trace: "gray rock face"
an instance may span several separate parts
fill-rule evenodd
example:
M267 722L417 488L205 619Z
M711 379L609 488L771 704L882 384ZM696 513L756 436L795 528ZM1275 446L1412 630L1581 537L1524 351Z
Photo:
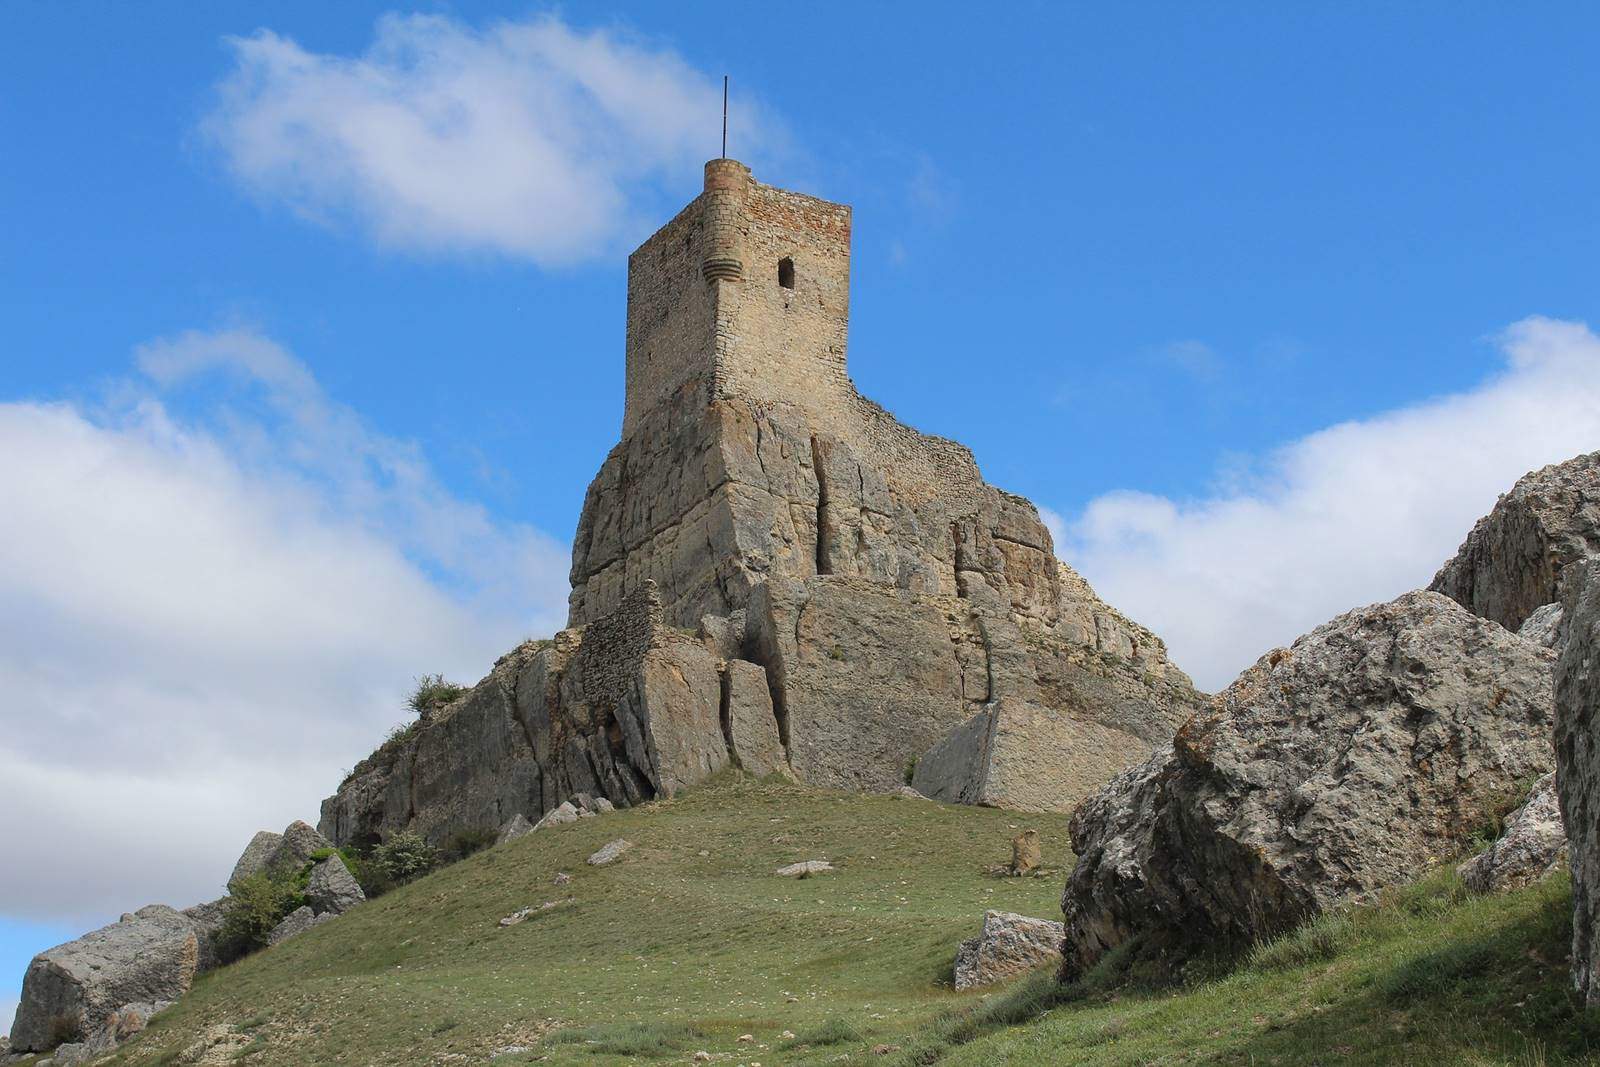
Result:
M1600 556L1600 451L1526 474L1471 531L1455 557L1445 564L1429 587L1515 632L1537 608L1563 599L1568 568L1579 561Z
M1176 734L1172 748L1121 774L1077 810L1070 826L1078 861L1064 893L1067 970L1082 971L1115 945L1139 935L1151 947L1181 954L1198 944L1242 944L1285 931L1325 909L1402 882L1460 850L1507 793L1551 769L1552 654L1434 593L1419 592L1345 614L1258 661Z
M955 962L954 983L958 991L981 987L1011 978L1048 964L1056 966L1060 962L1064 931L1062 922L1032 918L1012 913L991 910L985 912L980 935L961 942Z
M1477 892L1498 892L1520 887L1535 881L1557 869L1567 858L1566 832L1562 822L1554 773L1545 776L1536 783L1524 804L1508 816L1502 836L1483 852L1460 865L1457 870L1465 884Z
M305 894L309 904L317 914L341 914L366 900L364 892L340 856L336 853L315 865L309 878Z
M332 912L317 915L310 906L303 905L289 914L268 934L267 943L269 947L277 945L310 929L334 917Z
M1542 606L1529 615L1517 631L1519 636L1548 648L1558 649L1561 642L1563 613L1562 604L1556 603Z
M756 664L736 659L727 662L725 670L725 691L724 724L730 752L741 768L759 778L773 773L791 774L769 684L766 670Z
M580 816L578 810L569 800L548 811L532 829L539 830L555 826L568 824L576 822Z
M315 852L332 847L332 843L308 823L296 820L280 834L262 830L255 834L238 860L229 878L230 887L245 878L263 871L276 870L297 870L307 862Z
M263 830L256 833L243 851L231 873L227 885L232 886L244 879L267 869L277 853L283 841L283 835Z
M721 679L718 660L694 638L664 624L654 587L643 587L610 616L545 642L530 642L499 661L489 677L407 737L387 744L362 764L323 806L321 829L341 844L367 844L401 829L413 829L438 845L460 829L503 824L515 814L547 813L580 792L627 805L669 795L725 766L730 760L721 724Z
M204 974L220 965L219 943L226 915L227 897L183 909L181 913L192 925L198 941L198 973Z
M163 905L150 905L108 926L35 956L25 975L20 1002L9 1036L14 1050L43 1051L65 1042L90 1043L99 1037L125 1005L173 1002L189 989L198 968L199 946L193 923L182 914Z
M1569 847L1574 895L1572 966L1574 986L1589 1005L1600 1004L1600 562L1592 562L1570 577L1565 603L1566 639L1557 670L1556 701L1557 788Z
M1091 719L1064 713L1030 702L1002 698L949 732L918 758L911 786L926 797L944 801L1000 807L1023 811L1063 811L1090 794L1128 765L1130 757L1144 749L1142 740Z
M534 827L522 813L516 813L502 826L497 835L496 844L503 844L516 840L532 831Z

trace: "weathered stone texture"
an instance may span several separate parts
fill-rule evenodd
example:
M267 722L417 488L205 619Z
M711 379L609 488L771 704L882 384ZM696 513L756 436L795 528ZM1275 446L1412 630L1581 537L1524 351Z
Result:
M885 791L901 786L908 765L940 743L968 785L950 788L987 802L1060 809L1167 737L1202 701L1154 636L1117 615L1055 557L1051 539L1032 503L986 484L969 449L909 428L857 392L847 372L850 209L760 184L735 160L707 164L705 193L630 257L624 433L589 488L574 540L569 627L551 643L518 649L472 692L366 762L325 806L323 827L340 841L370 840L411 824L437 840L456 829L502 826L518 812L534 818L578 791L629 804L671 793L735 760L756 774L783 770L814 783ZM1003 742L960 751L961 725L982 714L1013 728L992 730ZM994 711L1002 699L1030 705L1028 713ZM1039 754L1027 752L1031 727L1040 729Z
M314 865L305 892L306 900L317 914L341 914L366 900L364 892L339 855L336 853Z
M1475 613L1494 620L1515 632L1537 608L1563 599L1569 567L1579 561L1600 556L1600 451L1537 470L1524 476L1472 530L1458 552L1438 573L1429 588L1451 597Z
M549 642L528 643L499 661L492 672L463 698L359 765L350 779L323 805L322 828L339 843L370 843L402 829L414 829L438 844L463 829L504 826L514 815L542 815L580 792L609 798L620 805L672 794L724 766L729 759L720 719L721 682L717 660L697 640L664 625L653 585L632 594L615 613L579 630L565 631Z
M1562 822L1554 772L1540 779L1533 787L1526 801L1507 817L1502 835L1485 850L1460 865L1457 870L1464 883L1477 892L1499 892L1527 885L1554 871L1567 857L1566 833Z
M791 773L773 702L767 671L754 663L732 659L725 668L725 693L724 724L729 750L741 768L757 778L776 773Z
M1405 881L1458 851L1513 789L1551 769L1552 654L1434 593L1420 592L1345 614L1257 662L1176 734L1172 748L1123 773L1078 809L1070 826L1078 860L1064 894L1067 970L1079 971L1131 936L1180 955L1198 945L1237 944L1275 935L1330 907Z
M1031 703L1002 699L957 727L919 758L911 786L932 799L1029 811L1066 811L1125 768L1149 754L1150 741L1092 720Z
M91 1041L101 1034L111 1017L126 1005L175 1001L189 989L198 969L199 947L193 923L181 913L161 905L150 905L113 924L35 956L24 977L19 1006L10 1033L12 1048L21 1051L44 1051L64 1041Z
M1574 985L1589 1005L1600 1004L1600 561L1593 561L1569 575L1564 603L1566 638L1557 670L1556 715L1557 788L1569 847L1574 896L1572 964Z
M980 935L960 943L954 967L954 985L959 992L1012 978L1045 965L1059 963L1064 931L1062 922L1027 917L1013 913L990 910L985 913Z

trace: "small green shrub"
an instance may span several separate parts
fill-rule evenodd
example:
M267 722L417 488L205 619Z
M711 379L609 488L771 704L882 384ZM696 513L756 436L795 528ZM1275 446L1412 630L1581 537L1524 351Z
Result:
M586 1045L588 1052L601 1055L658 1057L680 1052L691 1043L705 1037L705 1032L697 1026L671 1023L619 1023L561 1030L549 1036L545 1043L555 1045Z
M854 1026L843 1018L832 1018L817 1026L802 1030L788 1043L788 1047L810 1046L819 1047L861 1042L866 1039Z
M420 729L420 720L416 720L408 722L399 723L392 727L386 736L384 745L398 745L414 737Z
M223 960L231 961L266 946L268 933L287 915L304 904L305 875L302 870L280 869L258 872L232 884L224 909L223 923L218 936L218 951Z
M440 864L440 851L430 844L419 834L410 830L398 832L372 850L371 859L395 885L402 885L428 873Z
M907 763L903 773L904 783L908 786L912 784L918 764L918 758L914 756Z
M441 674L425 675L417 679L414 691L408 699L408 705L411 710L419 715L426 715L455 701L467 692L467 688L445 680Z
M1255 946L1248 958L1248 966L1257 970L1281 970L1333 959L1355 939L1354 922L1347 913L1329 912L1315 917L1287 934Z
M442 860L449 863L457 862L494 844L498 834L494 828L472 828L456 832L448 839L443 849Z

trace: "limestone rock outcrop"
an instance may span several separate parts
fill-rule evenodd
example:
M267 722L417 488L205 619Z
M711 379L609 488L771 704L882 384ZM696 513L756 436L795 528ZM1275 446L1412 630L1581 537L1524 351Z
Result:
M1499 892L1527 885L1553 872L1567 857L1566 831L1562 822L1554 772L1540 779L1534 786L1525 802L1507 817L1502 835L1485 850L1459 866L1457 872L1469 888L1479 892Z
M1600 561L1593 561L1569 575L1564 606L1566 638L1557 670L1556 699L1557 787L1569 848L1574 896L1572 964L1574 986L1589 1005L1600 1004Z
M267 935L267 945L271 947L307 931L318 925L335 917L334 913L330 912L319 914L309 905L302 905L283 918Z
M244 878L264 871L296 870L309 861L314 853L332 847L332 843L309 824L298 820L288 825L281 834L262 830L255 834L238 860L228 880L230 888Z
M1573 564L1600 556L1600 451L1539 469L1522 477L1472 529L1458 553L1440 569L1429 588L1452 598L1470 610L1516 631L1542 606L1562 601Z
M1065 931L1061 922L1028 917L1013 913L990 910L985 913L980 934L960 943L954 967L954 986L959 992L1009 979L1048 964L1058 965Z
M128 1006L174 1002L190 988L199 965L199 943L193 923L177 910L161 905L152 905L125 916L119 921L35 956L25 973L19 1006L9 1036L15 1051L44 1051L65 1043L96 1045L108 1029L122 1025L118 1013Z
M305 895L307 902L317 914L341 914L366 901L365 893L340 856L336 853L317 863L313 867L306 886Z
M1181 955L1198 945L1242 944L1276 935L1337 904L1367 897L1457 853L1490 817L1508 792L1552 769L1553 654L1433 592L1418 592L1345 614L1263 657L1178 731L1170 749L1121 774L1076 811L1070 828L1078 861L1064 893L1066 970L1079 973L1112 947L1137 936L1150 950Z
M513 815L541 816L580 792L628 805L673 793L725 766L730 759L721 721L723 666L698 640L665 624L654 586L637 589L613 614L581 628L564 631L551 641L529 642L501 659L487 678L404 738L389 742L357 767L335 796L324 802L320 829L339 843L371 844L400 829L414 829L437 843L460 830L502 827Z
M901 788L911 766L926 767L919 788L948 800L1063 811L1118 770L1144 757L1204 702L1153 634L1116 613L1054 555L1052 539L1031 502L986 484L968 448L912 429L858 393L847 372L850 208L760 184L735 160L707 163L705 192L630 256L623 432L586 494L573 545L568 630L508 654L480 684L368 758L323 806L320 830L340 843L369 843L407 827L438 843L457 830L497 830L518 814L533 822L578 792L626 805L668 795L732 763L755 775L784 774L812 784L886 792Z

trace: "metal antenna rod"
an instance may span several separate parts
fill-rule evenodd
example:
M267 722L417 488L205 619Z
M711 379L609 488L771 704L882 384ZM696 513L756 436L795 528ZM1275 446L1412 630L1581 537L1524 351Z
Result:
M722 143L721 158L727 159L727 128L728 106L728 88L729 78L725 74L724 79L723 108L722 119Z

